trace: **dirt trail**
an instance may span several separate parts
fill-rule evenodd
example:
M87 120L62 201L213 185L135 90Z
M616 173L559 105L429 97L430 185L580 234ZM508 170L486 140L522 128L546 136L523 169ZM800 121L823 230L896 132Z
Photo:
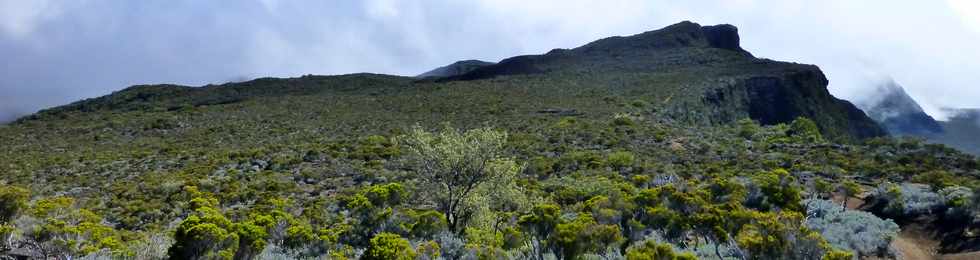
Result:
M938 248L940 243L928 236L928 232L921 227L916 225L906 225L892 243L893 247L897 250L904 260L980 260L980 252L945 255L938 254ZM863 196L858 196L857 198L853 197L847 199L847 208L855 210L859 210L864 203ZM837 195L832 197L832 200L839 203L845 199L841 196Z
M903 260L928 260L939 259L935 254L935 245L939 242L932 241L917 237L910 232L902 231L899 235L893 242L894 249L898 250Z

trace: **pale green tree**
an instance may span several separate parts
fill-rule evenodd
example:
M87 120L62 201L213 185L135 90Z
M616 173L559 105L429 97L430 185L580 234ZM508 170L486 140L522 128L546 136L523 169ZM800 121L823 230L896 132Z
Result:
M512 158L504 157L507 132L484 128L462 131L448 127L439 132L429 132L416 125L405 135L399 137L399 142L407 152L426 193L436 202L438 210L445 215L449 229L458 233L474 210L471 204L472 197L483 191L494 193L495 189L486 189L485 185L492 185L494 179L509 178L521 169L514 163ZM495 194L481 194L494 198Z

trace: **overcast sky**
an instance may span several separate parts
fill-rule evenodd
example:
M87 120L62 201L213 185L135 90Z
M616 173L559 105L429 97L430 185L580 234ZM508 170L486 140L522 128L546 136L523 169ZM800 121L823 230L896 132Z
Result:
M278 1L274 0L210 1L178 0L159 1L101 0L0 0L0 114L1 120L82 99L101 96L134 84L165 83L200 85L267 76L290 77L306 74L338 74L360 72L412 75L462 59L499 60L513 55L542 53L554 48L572 48L603 37L641 33L685 20L706 24L730 23L739 27L744 48L761 57L819 65L831 79L831 93L853 101L869 95L877 83L894 77L932 115L942 117L941 107L980 107L980 6L980 1L970 0L832 0L824 1L766 0L668 1L653 0L555 1L515 0L394 0Z

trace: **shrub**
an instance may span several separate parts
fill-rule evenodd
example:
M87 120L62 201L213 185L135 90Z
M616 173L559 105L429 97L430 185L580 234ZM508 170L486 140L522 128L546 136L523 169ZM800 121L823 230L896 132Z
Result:
M737 135L743 138L748 139L753 139L756 134L762 129L754 120L748 119L741 119L737 121Z
M947 207L947 215L956 218L965 218L968 220L972 221L973 216L976 216L976 208L972 203L975 199L975 194L968 188L960 186L950 186L939 191L942 200Z
M463 257L467 252L464 241L453 233L445 231L434 236L434 241L438 243L440 251L440 256L441 256L447 259L459 259Z
M27 207L27 203L30 196L30 191L20 187L0 184L0 224L8 223L13 220L16 215L23 209Z
M631 126L635 125L635 121L630 115L621 113L619 114L614 115L613 121L613 125L620 126Z
M801 197L800 190L796 185L796 180L785 169L776 169L771 171L761 173L753 177L753 182L754 186L749 186L749 204L763 210L769 210L775 207L788 210L799 210Z
M122 233L105 224L104 219L99 215L89 210L79 207L73 198L60 196L41 199L35 202L28 211L29 217L24 219L28 226L24 228L23 234L28 235L28 239L40 246L41 253L52 256L56 255L60 258L68 258L90 254L105 250L107 254L122 255L126 253L126 249L122 243ZM24 226L21 222L17 226Z
M930 190L928 186L916 184L904 183L899 185L891 184L884 184L879 186L873 193L874 202L882 206L884 213L894 216L901 217L913 217L925 214L930 214L944 206L942 197L938 194Z
M614 152L609 154L607 158L607 164L615 168L621 168L628 167L633 165L635 161L635 157L633 153L626 151L620 151Z
M645 240L629 247L626 252L626 259L631 260L692 260L697 259L695 256L689 253L675 253L673 249L669 244L659 243L653 240Z
M823 142L823 138L819 129L815 122L807 118L803 117L799 117L792 122L789 127L787 134L789 136L794 140L798 142L809 143L816 143Z
M575 259L579 256L585 253L596 253L605 248L606 245L614 245L623 239L618 226L614 225L606 225L598 224L589 214L581 214L572 221L556 225L554 236L551 241L561 254L564 259Z
M819 232L833 248L854 252L861 256L871 256L888 254L889 245L899 231L899 227L893 221L879 218L867 212L846 209L833 202L825 200L805 200L807 216L806 226L812 230ZM839 257L841 253L832 253L832 257Z
M410 227L405 228L410 232L411 236L421 238L429 238L446 228L446 223L444 215L438 211L430 210L423 210L419 211L408 211L407 213L411 223L406 224Z
M175 242L169 250L169 255L176 259L232 259L238 250L239 242L239 237L236 232L234 223L223 215L217 208L217 199L197 197L191 201L194 212L179 224L175 233Z
M362 257L362 259L369 260L388 260L392 259L403 260L412 260L416 258L416 253L412 248L408 240L405 239L396 234L381 232L370 240L369 246Z
M832 250L824 255L821 259L824 260L850 260L854 259L854 254L850 252L846 251L838 250Z
M912 182L926 184L930 186L934 190L938 190L946 187L951 186L956 182L953 175L946 171L940 170L933 170L927 172L916 175L911 179Z

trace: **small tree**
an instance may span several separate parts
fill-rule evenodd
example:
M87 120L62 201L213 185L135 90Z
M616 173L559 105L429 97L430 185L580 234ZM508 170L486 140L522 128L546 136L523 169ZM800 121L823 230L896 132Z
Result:
M814 190L817 194L819 198L827 198L833 191L833 185L829 182L823 179L816 179L813 184L814 186Z
M847 206L847 201L851 198L863 192L863 190L859 184L851 180L846 180L840 185L839 189L843 196L842 206L846 208Z
M407 135L398 138L411 155L411 160L415 165L420 178L427 191L431 191L438 208L445 216L450 230L456 233L463 230L460 226L472 210L465 202L481 184L507 173L502 171L520 170L514 167L491 167L499 163L513 160L503 157L504 145L507 139L507 133L486 128L469 130L464 132L448 127L437 133L430 133L416 125Z

